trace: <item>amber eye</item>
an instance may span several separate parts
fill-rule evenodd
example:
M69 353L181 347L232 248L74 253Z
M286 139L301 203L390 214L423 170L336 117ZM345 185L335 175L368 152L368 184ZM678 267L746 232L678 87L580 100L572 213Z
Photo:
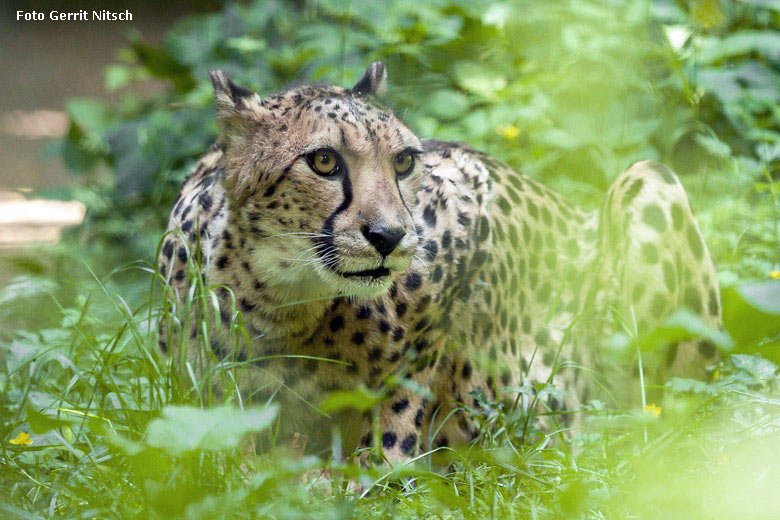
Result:
M332 150L326 148L324 149L320 149L310 153L307 156L307 162L314 172L322 176L330 176L335 175L338 171L338 164L339 164L336 153Z
M413 170L415 163L415 156L409 151L403 151L396 154L393 158L393 164L396 174L400 177L408 175Z

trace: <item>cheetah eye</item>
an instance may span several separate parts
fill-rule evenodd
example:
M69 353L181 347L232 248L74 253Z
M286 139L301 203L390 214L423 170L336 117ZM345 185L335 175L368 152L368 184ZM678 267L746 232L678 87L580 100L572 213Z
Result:
M308 164L313 171L319 175L327 177L335 175L339 170L339 163L336 152L327 148L323 148L310 153L306 157Z
M405 150L396 154L392 160L394 169L398 177L403 177L411 173L415 165L415 156L413 152L409 150Z

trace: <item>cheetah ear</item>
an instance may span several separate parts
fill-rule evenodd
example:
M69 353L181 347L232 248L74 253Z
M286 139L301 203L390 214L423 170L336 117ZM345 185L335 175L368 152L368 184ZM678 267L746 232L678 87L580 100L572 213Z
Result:
M221 129L225 132L254 128L262 120L263 111L259 95L247 88L234 84L222 69L209 72L209 74L213 85L217 116Z
M351 90L351 92L359 96L364 96L368 95L381 96L387 91L387 76L385 66L382 62L377 61L370 64L362 78L359 80Z

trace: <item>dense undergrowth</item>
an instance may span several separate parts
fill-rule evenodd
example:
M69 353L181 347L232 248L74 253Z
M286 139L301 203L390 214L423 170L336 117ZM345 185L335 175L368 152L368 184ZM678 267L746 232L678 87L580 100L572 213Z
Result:
M89 207L89 221L56 247L20 253L4 260L13 276L0 292L0 514L9 518L470 518L776 518L780 503L778 366L780 359L780 92L780 8L775 2L698 0L687 3L583 0L502 3L395 0L391 2L254 2L228 6L220 13L183 20L159 48L135 38L106 72L107 89L127 89L122 102L111 106L87 99L70 102L71 127L67 138L52 145L77 176L72 185L47 194L80 199ZM671 164L682 177L719 270L724 310L723 360L710 383L674 379L663 388L644 388L654 402L628 409L601 400L586 403L587 422L569 445L527 434L527 419L515 410L483 406L478 412L485 427L477 443L458 451L440 450L402 468L360 468L334 458L300 457L273 436L284 416L271 404L247 402L231 385L231 374L247 368L240 363L215 364L206 376L158 353L155 344L161 289L151 266L177 186L216 132L207 70L224 67L236 81L266 94L296 80L326 80L349 86L375 58L388 64L391 101L401 116L423 136L463 140L546 182L582 205L596 206L609 182L635 159L659 159ZM683 315L677 321L642 338L620 336L598 346L618 357L639 347L644 364L653 365L655 339L711 333ZM151 78L164 82L166 93L145 99L132 94L132 82ZM331 401L332 406L361 406L377 396L349 393ZM222 407L208 391L214 383L222 387L229 403ZM208 299L210 288L198 286L193 294ZM234 314L234 333L240 333L240 315Z

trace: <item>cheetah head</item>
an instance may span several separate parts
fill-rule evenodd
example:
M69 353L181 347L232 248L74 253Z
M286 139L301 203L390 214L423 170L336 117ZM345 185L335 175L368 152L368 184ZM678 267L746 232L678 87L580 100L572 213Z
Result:
M263 99L256 93L234 84L221 70L211 73L224 152L221 166L232 218L243 226L253 269L282 284L304 290L308 294L325 293L358 296L377 296L390 288L393 278L410 267L419 241L411 213L420 184L419 160L422 146L417 136L391 113L375 103L375 96L384 90L386 79L384 64L375 61L352 89L318 85L301 86Z

